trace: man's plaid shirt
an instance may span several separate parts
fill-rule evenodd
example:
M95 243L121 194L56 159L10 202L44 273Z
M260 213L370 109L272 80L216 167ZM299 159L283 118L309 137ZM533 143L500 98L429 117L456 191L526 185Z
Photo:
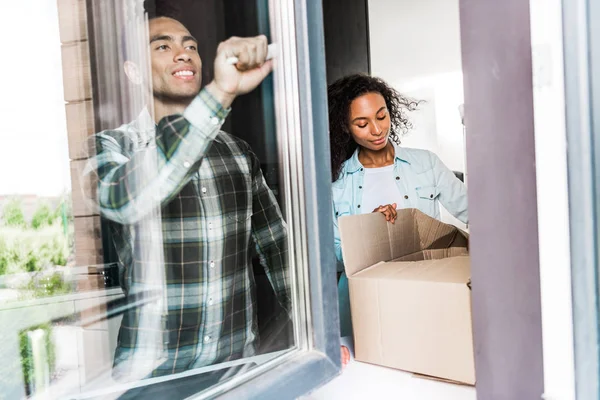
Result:
M163 375L253 355L258 340L253 273L251 259L256 249L280 303L286 310L290 309L288 260L286 226L275 198L264 180L257 157L245 142L219 130L228 113L206 90L202 90L183 114L163 118L156 127L145 128L139 120L113 131L106 131L95 135L96 155L88 165L87 171L98 173L98 201L102 215L110 220L112 237L116 245L122 270L122 285L126 293L137 293L154 288L162 292L163 306L130 308L124 315L120 329L113 373L119 377L142 374Z

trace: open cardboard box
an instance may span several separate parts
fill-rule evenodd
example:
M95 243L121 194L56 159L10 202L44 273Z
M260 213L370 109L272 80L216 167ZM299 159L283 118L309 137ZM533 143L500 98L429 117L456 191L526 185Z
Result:
M415 209L401 209L394 224L387 222L382 214L378 213L340 217L339 224L345 268L349 281L350 299L355 347L356 360L413 372L417 374L460 383L475 384L475 377L471 311L470 270L467 234L452 225L445 224Z

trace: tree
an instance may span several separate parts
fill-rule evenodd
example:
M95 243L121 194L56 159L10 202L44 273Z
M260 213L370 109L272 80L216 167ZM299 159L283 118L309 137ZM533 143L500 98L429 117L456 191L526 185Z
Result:
M48 205L44 203L39 206L36 210L32 218L31 223L31 227L34 229L38 229L44 226L48 226L54 223L58 216L57 212L53 212Z
M20 201L17 199L12 199L6 203L3 209L2 218L3 225L11 227L24 227L26 224Z

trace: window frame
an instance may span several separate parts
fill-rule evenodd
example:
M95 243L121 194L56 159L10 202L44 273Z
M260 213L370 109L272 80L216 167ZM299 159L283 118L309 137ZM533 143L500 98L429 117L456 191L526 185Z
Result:
M277 118L277 139L291 142L279 148L279 160L286 158L282 182L288 187L281 210L293 222L290 226L291 243L296 247L291 261L295 282L295 303L294 308L295 346L282 355L213 387L201 391L191 397L199 399L217 397L227 399L251 398L274 399L298 397L331 380L341 372L340 337L336 277L336 260L334 252L331 206L331 182L328 128L327 95L322 7L320 2L301 0L269 0L271 33L279 48L276 62L280 64L275 71L275 101ZM91 21L93 41L104 35L101 31L115 29L118 17L113 11L114 24L96 26L92 6L88 15ZM98 76L99 69L92 61L92 76L101 81L118 71L104 71ZM183 377L176 373L171 379ZM142 386L140 381L131 387ZM151 385L161 382L147 382Z
M328 382L341 372L339 324L335 260L333 241L333 225L331 211L331 183L329 142L328 138L327 87L325 61L322 5L318 2L299 0L278 1L269 0L270 12L279 7L282 14L278 16L271 15L271 22L286 22L278 27L295 37L297 74L297 87L300 129L301 166L304 201L304 241L306 248L306 258L303 264L307 269L305 287L308 297L308 308L305 312L308 343L284 357L282 362L266 371L258 374L224 393L216 387L213 394L219 393L223 399L255 398L266 399L297 398ZM283 14L293 18L293 23L282 21ZM212 395L212 390L194 398L201 398Z
M600 65L600 41L596 39L600 28L593 23L600 15L600 7L593 2L585 0L562 0L563 20L563 41L565 80L565 103L569 197L572 294L573 304L573 330L575 365L575 384L576 398L598 398L600 391L599 375L600 367L599 342L600 338L599 317L599 282L598 278L600 239L599 231L599 190L600 166L597 161L600 154L600 136L597 125L600 117L600 81L592 78Z

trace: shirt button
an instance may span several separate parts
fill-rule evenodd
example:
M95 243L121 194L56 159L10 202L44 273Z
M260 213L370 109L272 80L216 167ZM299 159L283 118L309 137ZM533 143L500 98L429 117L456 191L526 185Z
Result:
M210 261L210 268L214 269L215 265L214 261Z
M201 190L204 195L207 191L206 187L202 187Z
M409 198L407 194L406 196L405 194L404 199L408 199Z
M400 180L400 177L398 176L397 175L396 180Z
M362 186L357 187L360 189L362 189Z
M361 206L362 205L358 205L357 208L360 208Z
M433 198L434 197L432 193L430 196L430 198Z
M365 168L360 168L360 171L363 171L364 169Z
M212 117L211 120L210 120L213 125L218 125L220 121L218 117Z
M208 303L210 305L214 304L213 303L213 299L211 298L209 298Z
M189 168L191 166L190 162L186 161L183 163L183 165L185 168Z
M204 342L209 342L211 338L211 337L207 335L207 336L204 337Z

